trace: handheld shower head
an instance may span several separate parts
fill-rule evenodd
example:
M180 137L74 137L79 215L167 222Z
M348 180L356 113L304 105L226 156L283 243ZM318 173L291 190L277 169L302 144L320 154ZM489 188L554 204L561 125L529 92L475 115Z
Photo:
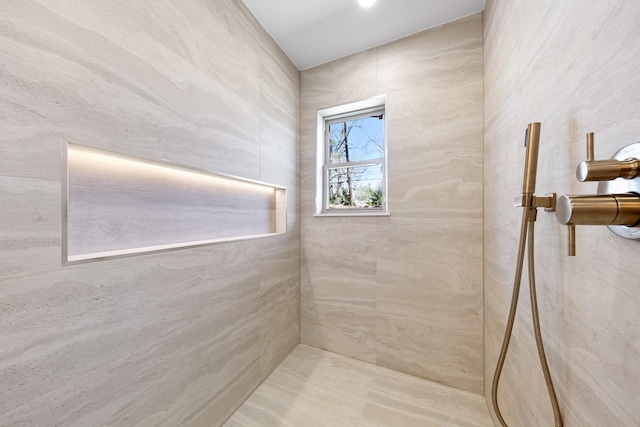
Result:
M535 122L528 125L525 135L525 155L521 206L526 207L523 211L522 223L514 283L510 309L503 341L492 383L491 396L495 413L501 426L508 427L500 411L498 399L498 388L513 330L524 263L525 248L529 257L528 261L531 309L537 349L548 392L553 410L556 427L562 427L563 423L558 401L549 369L543 344L539 318L535 283L534 250L533 236L538 207L542 207L549 211L554 211L556 203L556 193L541 198L534 196L536 180L540 131L541 123Z
M522 202L522 207L531 207L533 204L533 197L535 190L538 156L540 132L541 123L535 122L528 125L525 135L525 147L526 147L523 179Z

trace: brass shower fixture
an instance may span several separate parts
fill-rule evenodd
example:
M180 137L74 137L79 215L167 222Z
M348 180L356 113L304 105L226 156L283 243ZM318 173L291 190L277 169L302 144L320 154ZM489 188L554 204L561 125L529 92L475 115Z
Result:
M590 132L587 136L587 160L580 163L576 170L576 176L579 182L594 181L605 181L614 180L618 178L633 179L637 177L640 172L640 161L636 158L632 157L621 160L612 159L608 160L594 160L594 134Z
M616 235L629 239L640 239L640 143L631 144L618 151L610 160L594 160L594 134L590 132L587 136L587 160L579 164L576 170L576 176L579 182L592 181L599 181L597 195L563 195L558 198L556 208L556 217L560 223L568 226L569 232L569 256L575 256L575 225L607 225Z

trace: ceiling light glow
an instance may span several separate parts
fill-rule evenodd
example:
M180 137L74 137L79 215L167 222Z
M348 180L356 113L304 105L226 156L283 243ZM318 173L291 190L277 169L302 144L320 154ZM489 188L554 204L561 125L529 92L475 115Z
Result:
M367 8L372 6L375 2L375 0L358 0L359 5L362 7Z

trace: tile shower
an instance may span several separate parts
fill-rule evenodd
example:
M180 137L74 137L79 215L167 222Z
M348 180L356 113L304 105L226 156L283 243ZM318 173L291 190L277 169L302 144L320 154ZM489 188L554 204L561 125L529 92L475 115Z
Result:
M503 332L514 265L519 213L511 205L518 182L522 130L528 121L542 121L538 191L591 192L575 183L572 170L583 157L584 132L597 132L597 157L609 156L621 146L640 140L640 43L640 4L621 0L601 3L488 0L484 12L300 73L239 0L126 2L21 0L0 2L0 324L0 425L222 425L261 383L270 386L299 368L303 354L323 369L353 365L370 391L369 414L384 406L381 390L402 376L421 392L411 397L416 406L430 407L422 397L452 386L469 406L484 405ZM61 267L60 262L61 228L60 139L89 142L91 146L287 186L287 235ZM567 426L637 426L640 422L640 353L637 242L622 241L604 229L585 228L578 236L578 258L565 258L564 231L552 218L540 213L537 228L543 331ZM381 94L387 95L390 218L314 218L315 110ZM551 424L527 314L527 298L524 294L501 394L505 416L521 427ZM436 382L432 391L420 378Z

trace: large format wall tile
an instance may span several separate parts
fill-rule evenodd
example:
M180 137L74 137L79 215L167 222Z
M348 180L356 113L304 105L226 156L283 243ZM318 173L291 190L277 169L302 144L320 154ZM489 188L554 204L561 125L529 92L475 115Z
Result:
M83 295L78 287L70 289L76 296L63 295L60 289L51 290L66 300L75 299L75 306L86 300L84 308L75 310L80 314L90 311L92 318L105 319L94 328L86 320L68 321L54 345L60 349L29 362L29 373L38 377L33 380L44 395L35 401L24 404L0 418L4 425L39 424L38 420L46 419L47 423L69 425L117 424L119 419L128 419L131 425L142 422L172 425L178 424L210 399L224 393L224 387L252 370L252 387L261 381L257 364L260 356L259 339L259 314L258 268L241 264L238 279L229 280L230 270L225 271L222 288L218 290L209 285L207 291L196 292L195 286L206 288L206 282L195 282L187 292L183 291L171 301L167 297L146 303L159 313L137 321L135 307L139 313L141 302L131 299L129 308L120 308L119 318L107 321L109 309L89 306L93 301L115 301L115 289L111 288L107 298ZM55 311L70 312L70 304L59 303L51 296L52 314L34 312L33 318L55 318ZM12 397L30 390L23 382L14 389L3 388ZM200 311L190 303L190 295L196 295L201 306ZM13 372L11 378L26 378L27 372ZM68 409L70 401L78 406L73 410ZM187 313L183 308L188 304L192 306ZM62 333L66 329L68 338Z
M371 362L375 362L376 352L376 252L375 241L376 231L375 218L360 218L355 221L351 218L321 218L322 228L308 226L304 228L301 276L301 342Z
M299 342L299 214L298 190L299 160L299 73L244 6L237 0L127 3L96 0L82 2L25 0L0 4L0 72L3 84L0 96L0 114L3 124L0 142L0 368L0 425L220 425ZM61 139L142 157L160 158L196 168L273 182L289 188L288 234L277 238L224 244L61 267Z
M537 193L586 194L596 192L596 183L577 183L574 173L576 165L585 158L585 133L596 132L596 158L608 158L623 146L640 140L640 78L637 72L640 54L639 36L640 4L630 1L612 1L587 7L580 1L554 2L489 0L484 13L485 90L484 263L485 301L485 387L487 398L506 323L515 265L521 211L510 206L510 202L520 191L523 131L529 122L538 121L542 123L537 184ZM640 354L638 324L640 317L637 274L638 242L618 238L604 227L577 226L577 257L567 257L566 229L557 223L553 215L540 212L536 224L536 274L541 321L549 363L566 426L636 426L640 424ZM501 408L509 425L552 425L552 415L539 364L531 324L528 292L523 290L513 340L500 387Z
M250 259L259 255L256 250L245 244L222 249L181 252L157 265L158 260L150 264L149 256L140 261L138 269L116 270L116 274L129 274L129 278L106 283L104 279L94 279L94 275L73 274L44 288L12 294L1 299L3 307L4 337L15 345L5 346L2 352L3 410L10 410L28 402L34 388L40 393L51 391L100 367L118 360L155 342L163 340L165 334L173 334L191 325L213 316L224 298L235 298L233 289L238 283L253 282L255 289L260 266ZM225 266L217 268L206 263L207 259Z
M301 342L479 393L483 390L482 293L482 42L481 15L476 15L389 44L302 72L301 159L301 223L303 228L301 270ZM321 218L312 216L315 210L316 116L318 109L369 98L386 94L390 217L370 218Z
M477 272L481 267L481 248L476 243L481 237L481 226L479 221L475 223L462 220L452 220L431 224L417 224L411 219L392 219L388 223L379 226L379 253L383 254L378 261L377 276L378 287L377 298L377 364L475 392L483 389L482 372L476 368L482 365L482 321L482 311L477 302L482 296L482 284Z
M60 186L58 182L42 179L7 176L0 176L0 231L0 253L3 261L0 265L0 282L9 277L17 278L28 277L37 272L49 270L59 265L61 257L60 248ZM30 284L7 283L0 287L0 297L18 290L41 285L37 283Z

